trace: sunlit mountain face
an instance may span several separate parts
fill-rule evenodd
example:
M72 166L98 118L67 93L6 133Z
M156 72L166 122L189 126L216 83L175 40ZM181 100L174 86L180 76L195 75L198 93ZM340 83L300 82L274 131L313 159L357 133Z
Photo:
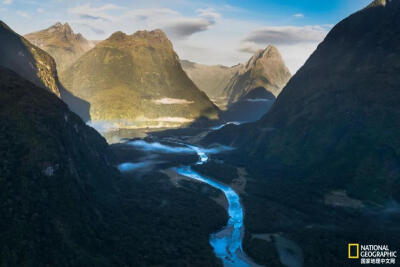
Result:
M291 267L354 266L365 264L398 265L396 254L400 247L400 144L398 140L400 133L400 49L400 0L266 1L139 1L35 1L7 0L0 3L0 211L0 266L234 266L287 266Z

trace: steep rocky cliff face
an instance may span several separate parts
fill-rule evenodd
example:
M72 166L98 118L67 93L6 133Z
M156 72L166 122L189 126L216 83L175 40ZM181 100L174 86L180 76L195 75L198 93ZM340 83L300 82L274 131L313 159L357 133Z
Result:
M0 65L14 71L24 78L32 82L36 85L45 89L53 93L67 103L70 109L79 115L83 120L87 121L90 119L88 103L74 96L61 85L59 81L55 61L49 54L31 43L23 37L17 34L4 23L0 21L0 36L1 40L0 47Z
M246 207L246 231L244 245L244 250L260 264L279 266L288 259L297 266L358 266L360 261L347 259L347 244L352 240L360 244L384 243L396 250L400 245L400 232L398 228L400 193L400 77L400 0L376 1L366 8L350 16L335 26L313 54L282 91L270 111L259 122L238 126L230 125L208 136L204 142L216 142L229 144L238 147L237 153L219 159L232 164L245 166L249 174L245 192L242 197ZM281 257L284 249L291 251L290 256Z
M0 67L0 125L1 129L0 140L0 182L1 214L1 261L4 266L70 266L100 261L108 256L105 245L101 244L98 240L109 242L106 220L106 214L119 214L114 206L117 191L116 184L120 175L113 166L114 158L105 141L95 130L85 125L82 120L68 109L66 105L54 95L25 80L12 71Z
M219 110L208 98L205 93L200 91L188 77L182 69L178 57L174 51L171 43L163 32L159 30L153 31L140 31L132 35L127 35L121 32L114 33L111 37L97 45L61 74L61 79L63 83L73 94L90 102L92 121L119 121L129 126L147 126L165 124L181 124L190 122L203 116L209 119L217 119Z
M0 46L0 65L16 72L28 80L39 86L47 89L60 97L60 91L57 76L56 64L51 56L39 48L33 45L23 37L19 35L7 26L4 22L0 21L0 37L1 41Z
M225 129L225 133L213 134L210 139L222 137L226 134L230 135L237 144L246 144L244 149L251 160L251 164L265 170L277 166L295 171L296 176L306 177L306 181L312 181L329 190L333 188L345 189L351 196L368 201L382 202L392 198L400 200L400 143L397 137L400 133L400 64L400 23L398 13L400 9L400 1L375 1L371 5L347 18L335 26L318 48L282 91L272 109L257 124L246 126L246 131L241 134L228 133L235 129Z
M241 68L232 78L224 90L224 94L229 97L228 103L231 104L237 101L252 90L258 87L262 87L277 97L291 77L291 75L284 62L277 48L273 46L269 46L264 50L260 50L248 61L246 65Z
M393 197L400 200L400 144L397 137L400 133L400 61L400 23L398 13L400 9L400 1L380 2L351 16L338 24L329 34L295 77L289 82L268 115L263 118L258 125L257 129L268 127L275 129L271 133L272 139L267 141L267 137L252 147L251 151L257 154L261 152L265 159L277 157L285 164L298 167L322 183L329 183L333 180L359 198L382 200Z
M0 67L0 241L0 252L1 266L69 266L149 266L156 265L183 266L189 263L196 266L220 266L209 243L209 234L221 228L227 220L225 211L208 196L217 194L204 185L183 184L178 187L170 182L168 177L156 171L146 174L129 173L122 176L115 166L119 159L110 149L103 138L93 129L89 127L60 100L53 94L24 79L10 70ZM123 152L132 158L139 153L126 146Z
M68 23L62 24L58 21L56 24L46 29L40 31L27 34L23 36L33 44L47 52L53 57L57 64L58 71L61 72L73 63L82 55L89 50L94 47L94 44L86 39L80 34L75 34Z
M277 48L270 45L265 49L259 51L252 56L246 64L239 64L231 67L227 67L219 65L204 65L195 63L188 61L182 61L182 66L185 71L198 87L202 90L220 107L226 109L227 105L231 105L243 98L253 90L257 88L263 88L268 93L273 94L276 98L291 77L291 75L284 62Z

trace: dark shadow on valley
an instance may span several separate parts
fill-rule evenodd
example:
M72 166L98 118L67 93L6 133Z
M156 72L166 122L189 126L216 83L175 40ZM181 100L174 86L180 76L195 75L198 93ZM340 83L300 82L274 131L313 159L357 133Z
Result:
M70 92L59 82L59 88L61 96L61 99L67 104L71 111L72 111L81 117L84 122L87 122L91 120L90 113L90 103L80 98L75 96Z
M194 136L204 131L211 131L224 124L228 124L232 122L239 124L240 123L251 123L257 121L269 111L276 99L274 95L262 87L257 87L242 97L236 102L228 106L226 111L220 111L218 120L211 120L205 116L201 116L188 125L181 128L162 130L164 131L157 131L149 132L150 135L160 137ZM207 114L208 110L204 110L201 114ZM222 128L224 128L231 125L227 125Z

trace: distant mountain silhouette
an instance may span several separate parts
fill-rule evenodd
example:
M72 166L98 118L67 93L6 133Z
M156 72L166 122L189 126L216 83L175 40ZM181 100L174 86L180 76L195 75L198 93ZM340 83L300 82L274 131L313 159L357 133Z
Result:
M224 90L234 75L236 75L243 67L243 65L239 64L231 67L227 67L222 65L207 65L195 63L187 60L181 60L182 67L192 81L197 85L200 90L204 91L213 102L221 108L225 108L228 100L228 96L224 94Z

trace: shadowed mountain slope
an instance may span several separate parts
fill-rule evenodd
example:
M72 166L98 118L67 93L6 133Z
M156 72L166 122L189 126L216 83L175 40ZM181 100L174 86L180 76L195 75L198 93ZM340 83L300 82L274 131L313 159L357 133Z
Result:
M268 92L265 88L261 87L257 87L242 97L236 102L230 105L228 109L221 114L222 121L230 122L234 121L239 122L252 122L258 120L269 111L273 104L276 98L272 93Z
M398 138L400 134L400 57L400 0L392 1L376 1L366 8L350 16L335 26L304 65L289 82L280 95L271 110L257 123L246 127L241 134L215 133L208 137L209 142L217 140L223 141L225 134L229 134L237 144L247 144L242 148L249 156L249 164L265 170L278 167L295 170L296 176L307 177L306 181L312 181L328 189L346 189L351 196L361 199L380 202L393 198L400 200L400 142ZM223 131L240 131L234 127L230 127L236 129L223 129Z
M179 188L160 172L145 174L130 173L123 176L114 166L120 162L102 137L73 113L54 95L24 79L10 70L0 67L0 202L0 228L0 257L2 266L103 266L149 266L156 265L183 266L189 263L196 266L220 266L209 243L209 233L217 231L226 221L225 211L207 196L218 194L205 186L193 184L181 184ZM138 152L125 146L128 155L135 156Z
M96 239L111 240L106 236L108 231L105 223L104 213L118 213L111 204L115 202L117 190L115 185L120 173L112 166L113 158L104 139L93 129L85 125L79 117L70 111L64 103L48 92L23 79L13 72L0 67L0 119L1 123L0 146L1 180L0 184L1 206L1 261L4 266L41 266L50 265L69 266L100 261L108 254L103 246Z
M0 48L0 65L14 71L24 78L32 82L38 86L46 89L53 93L67 103L71 110L78 114L83 119L86 121L90 120L89 109L89 103L74 96L61 85L58 79L56 64L53 58L46 52L32 44L27 40L10 29L4 22L0 22L0 35L1 39Z
M4 22L0 21L0 37L1 41L0 46L0 65L16 72L28 80L39 86L47 89L59 97L60 97L60 91L57 76L56 64L51 56L39 48L33 45L23 37L19 35L7 26Z
M240 148L234 153L218 160L244 166L249 173L245 192L242 197L246 207L246 231L243 248L258 263L270 266L279 266L286 261L293 262L293 266L359 266L360 261L347 259L347 243L352 242L363 244L388 244L391 249L396 250L400 247L399 209L400 193L400 93L400 0L376 1L369 6L338 23L304 65L293 77L282 91L270 111L258 122L239 126L229 125L207 136L204 142L209 143L216 142L230 144Z

